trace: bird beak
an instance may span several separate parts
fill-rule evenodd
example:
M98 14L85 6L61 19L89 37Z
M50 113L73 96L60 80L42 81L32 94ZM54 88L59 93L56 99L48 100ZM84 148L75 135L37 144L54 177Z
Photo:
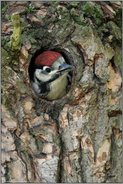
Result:
M61 64L58 71L56 72L60 73L63 73L71 71L73 68L71 65L64 63L66 64Z

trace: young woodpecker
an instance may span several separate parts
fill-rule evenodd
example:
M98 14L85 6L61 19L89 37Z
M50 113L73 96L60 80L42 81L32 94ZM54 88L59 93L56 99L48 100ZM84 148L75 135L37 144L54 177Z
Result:
M55 100L60 98L64 96L66 93L70 76L69 73L72 69L72 66L67 64L65 61L65 60L59 52L51 51L44 51L44 52L37 56L35 60L30 64L29 69L29 74L32 87L35 93L39 96L48 100Z

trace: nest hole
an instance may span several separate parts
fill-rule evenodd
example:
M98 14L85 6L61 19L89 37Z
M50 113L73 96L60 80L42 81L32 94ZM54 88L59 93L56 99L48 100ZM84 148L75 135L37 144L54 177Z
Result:
M31 81L33 78L33 76L31 74L34 68L35 59L36 59L38 55L39 55L45 51L52 51L59 52L62 56L67 64L69 64L73 66L73 70L69 72L69 73L71 80L69 82L66 93L64 96L59 99L58 99L54 101L59 101L59 100L64 98L68 98L69 94L68 94L71 89L72 84L73 84L75 73L75 66L74 61L71 55L66 49L60 48L49 48L51 49L45 48L41 48L37 50L36 51L33 55L30 61L28 69L29 77ZM44 98L44 100L48 101L47 100L47 99Z

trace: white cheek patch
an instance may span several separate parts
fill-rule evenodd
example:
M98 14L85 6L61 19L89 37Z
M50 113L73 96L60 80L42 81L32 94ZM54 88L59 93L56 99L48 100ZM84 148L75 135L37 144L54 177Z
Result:
M35 72L35 77L42 82L46 82L50 80L54 75L55 73L56 75L57 70L54 70L49 73L44 74L44 72L43 74L41 69L36 69Z
M42 81L42 79L43 79L45 75L43 74L41 69L36 69L35 72L36 79L37 78Z
M35 73L35 77L40 81L42 82L46 82L48 80L48 76L45 74L43 74L41 69L36 69Z

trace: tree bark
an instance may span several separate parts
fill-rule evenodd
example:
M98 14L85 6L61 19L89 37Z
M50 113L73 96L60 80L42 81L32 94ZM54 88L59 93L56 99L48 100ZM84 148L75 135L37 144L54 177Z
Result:
M122 177L122 166L121 162L122 156L122 127L121 86L122 79L121 78L121 3L105 2L52 2L2 2L2 182L81 182L123 182ZM36 97L32 92L28 77L28 68L30 60L36 51L41 48L57 49L66 53L75 69L72 75L72 83L69 91L66 96L59 100L51 102Z

